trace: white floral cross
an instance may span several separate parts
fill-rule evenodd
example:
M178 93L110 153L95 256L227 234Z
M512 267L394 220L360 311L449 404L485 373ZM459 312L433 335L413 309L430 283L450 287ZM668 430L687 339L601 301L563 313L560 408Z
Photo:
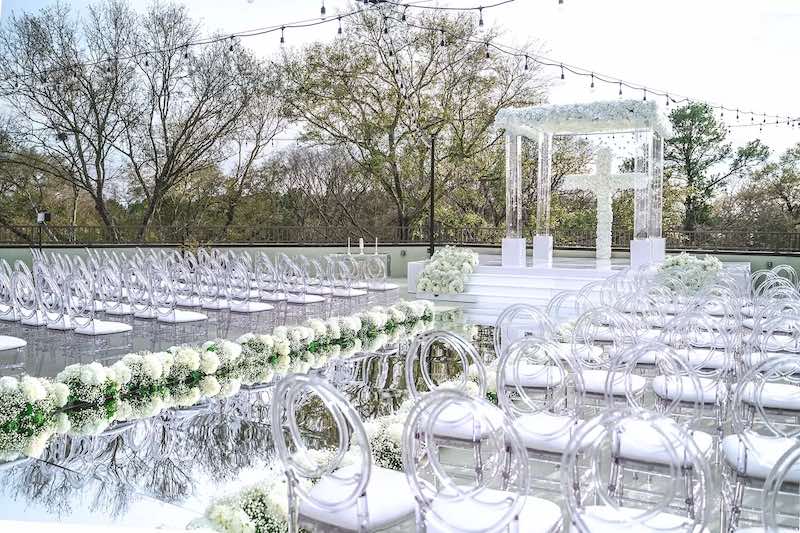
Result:
M646 174L636 172L618 173L611 173L612 154L610 148L602 148L597 151L596 157L595 172L591 174L577 174L565 176L562 183L562 190L588 190L596 194L597 206L596 257L603 260L611 259L611 239L613 215L612 205L613 195L620 190L634 188L635 183L638 178L646 178Z

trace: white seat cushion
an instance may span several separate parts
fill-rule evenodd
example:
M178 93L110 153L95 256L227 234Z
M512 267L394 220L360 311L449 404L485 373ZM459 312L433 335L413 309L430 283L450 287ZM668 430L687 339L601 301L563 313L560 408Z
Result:
M517 385L522 387L535 388L549 388L559 385L563 380L563 371L558 366L534 364L527 364L523 361L518 365L507 365L505 368L505 376L506 384L510 386Z
M326 300L322 296L305 294L288 294L286 298L287 302L293 304L305 304L320 303Z
M571 440L574 431L580 423L573 418L568 416L555 415L547 413L535 413L521 416L514 421L514 425L525 447L529 449L554 453L562 453Z
M766 479L776 463L786 451L797 444L797 439L782 437L760 435L749 431L745 436L736 434L725 437L722 441L721 449L725 461L741 475L759 479ZM789 481L800 482L800 464L796 463L789 470L785 479Z
M352 287L347 289L343 288L334 288L332 295L338 297L356 297L365 295L368 291L358 288ZM290 303L291 301L291 295L290 297Z
M229 308L229 302L225 299L216 299L209 301L204 301L201 306L203 309L216 310L221 310Z
M368 289L378 291L386 291L398 289L399 285L395 283L383 281L369 281L368 284Z
M594 360L601 358L603 351L602 347L580 343L576 344L560 342L555 344L559 356L563 359Z
M0 335L0 351L11 350L15 350L23 347L27 345L26 341L20 338L9 336L4 335Z
M91 323L85 326L76 327L74 331L77 334L93 336L115 334L130 332L133 329L131 325L120 322L106 321L94 319Z
M121 316L130 315L134 313L133 307L129 303L106 302L104 306L104 313L108 315Z
M652 382L652 387L656 395L667 400L679 400L685 402L696 402L704 404L716 404L719 392L724 395L724 386L719 381L709 378L698 377L699 389L694 381L689 376L669 376L659 375L654 378Z
M763 336L758 343L763 350L773 352L777 352L800 353L800 343L797 338L789 335L774 334L767 336Z
M492 429L502 428L503 422L503 413L498 410L492 410L487 412L493 428L487 427L485 423L478 426L477 422L486 422L485 418L481 417L477 419L474 416L472 411L459 404L452 404L442 410L439 414L433 426L433 431L437 436L463 440L472 441L475 436L479 438L486 435Z
M62 315L61 319L48 321L46 328L54 330L63 331L75 329L76 325L70 318L68 315Z
M153 309L149 308L144 310L135 312L134 315L135 318L146 319L154 319L158 317L157 312Z
M274 302L287 301L287 295L282 292L273 292L275 293L261 294L259 299L263 301L269 301Z
M29 317L23 317L20 313L21 322L23 325L32 326L41 326L46 324L46 320L43 312L38 310Z
M249 301L230 305L230 311L238 313L255 313L269 311L274 309L274 306L263 302Z
M742 401L752 405L760 405L766 408L800 411L800 387L785 383L775 383L767 382L757 388L751 383L747 383L742 392Z
M333 289L331 287L319 285L315 285L307 287L306 291L308 294L321 295L329 295L333 293Z
M631 374L627 374L627 380L626 373L616 372L612 379L612 383L611 394L615 396L626 396L628 388L632 394L637 394L644 390L647 385L647 380L642 376ZM606 390L606 383L608 376L608 371L604 370L583 370L582 373L584 389L586 393L601 394L605 394Z
M431 509L426 515L426 529L427 533L438 532L481 532L489 530L501 520L510 507L512 494L498 490L486 489L469 499L458 500L444 492L431 502ZM519 531L527 533L547 533L557 530L562 520L561 508L553 502L531 496L520 496L526 499L519 515ZM440 523L439 517L448 523Z
M674 460L669 451L670 447L675 451L675 458L683 463L686 449L683 443L673 438L668 428L662 433L653 426L653 422L634 420L625 423L620 434L620 441L619 456L625 458L648 463L663 464L671 464ZM692 431L691 435L697 448L703 456L710 457L713 446L713 439L710 434L700 431ZM690 466L691 460L687 457L685 464ZM670 438L669 444L665 439Z
M199 296L194 295L192 296L178 296L176 299L176 305L184 307L200 307L201 303Z
M158 321L166 323L185 323L203 321L208 319L207 315L199 312L180 309L174 309L168 314L158 316Z
M371 531L402 521L404 517L409 516L414 512L415 502L404 473L372 465L369 481L366 488L366 498L369 521L367 529ZM310 491L310 496L323 502L336 503L352 491L355 485L354 476L361 467L353 465L322 478ZM299 509L301 515L322 523L329 524L346 530L358 531L357 502L336 512L331 512L316 505L310 501L302 500Z
M708 529L693 528L693 521L689 518L668 513L656 513L644 523L630 521L636 517L642 515L647 510L639 509L623 508L615 509L609 506L589 506L583 509L582 518L586 527L585 531L592 533L663 533L667 531L674 533L684 532L689 533L707 533Z
M675 349L677 356L687 362L691 368L698 368L715 370L728 369L733 369L735 366L735 361L733 355L722 348L694 347L682 348Z
M0 310L0 321L14 322L19 321L19 316L15 309L11 308L4 308Z

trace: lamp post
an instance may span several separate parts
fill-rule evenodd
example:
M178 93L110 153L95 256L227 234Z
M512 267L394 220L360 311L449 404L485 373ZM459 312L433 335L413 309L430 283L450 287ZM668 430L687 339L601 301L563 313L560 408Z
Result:
M437 132L432 132L430 135L430 165L429 218L429 256L432 257L435 250L435 238L434 234L435 226L435 145Z

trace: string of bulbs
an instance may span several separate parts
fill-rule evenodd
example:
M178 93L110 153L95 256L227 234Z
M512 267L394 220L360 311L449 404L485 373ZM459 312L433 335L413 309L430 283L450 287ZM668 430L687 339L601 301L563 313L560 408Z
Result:
M517 0L499 0L491 4L462 7L423 5L431 0L420 0L416 2L399 2L392 0L363 0L363 6L328 18L324 0L322 0L319 19L307 19L191 41L176 46L139 52L126 56L74 63L42 70L37 74L11 75L15 88L19 79L46 75L82 67L97 67L105 64L107 73L113 61L132 60L143 56L148 67L147 55L183 51L183 59L189 59L189 48L229 41L228 51L233 52L238 39L280 32L279 44L284 45L286 41L286 30L308 28L336 22L338 36L343 33L342 20L361 14L375 6L386 4L403 9L400 19L384 14L384 24L391 20L405 24L410 27L427 31L441 32L444 47L446 29L429 27L409 22L406 16L407 9L465 12L478 12L478 26L484 26L483 11L512 3ZM641 92L643 101L649 97L664 97L666 105L705 101L686 96L682 96L670 91L655 89L550 58L491 41L479 41L468 38L459 38L466 42L484 46L487 59L491 50L525 61L523 69L528 70L531 63L560 70L560 79L565 80L565 73L590 78L590 89L595 89L595 81L618 86L618 95L623 96L623 88ZM727 124L731 127L765 126L786 124L792 127L800 126L800 118L786 115L776 115L706 102L719 111L721 120L725 121L725 113L735 117L738 122L742 116L750 116L750 124ZM756 120L756 116L761 118L760 125ZM565 0L558 0L560 6ZM383 33L389 33L386 26Z

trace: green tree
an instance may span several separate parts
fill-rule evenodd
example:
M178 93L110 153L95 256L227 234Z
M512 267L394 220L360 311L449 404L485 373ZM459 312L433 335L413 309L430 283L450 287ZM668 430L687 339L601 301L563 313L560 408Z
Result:
M711 202L717 192L724 187L732 177L749 177L764 164L769 154L768 148L758 139L736 149L727 141L728 129L716 116L712 107L703 103L692 103L676 109L670 115L675 136L666 143L665 158L665 169L667 178L677 182L684 188L683 203L684 207L683 228L690 231L707 222L711 212Z

